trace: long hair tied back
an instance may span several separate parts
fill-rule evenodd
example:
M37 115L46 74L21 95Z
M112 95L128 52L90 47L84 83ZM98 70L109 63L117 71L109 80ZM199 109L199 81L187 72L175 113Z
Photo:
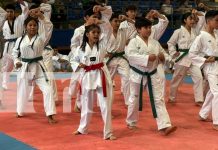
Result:
M92 25L85 26L85 31L83 37L83 41L81 47L82 51L86 52L85 51L86 43L90 41L89 40L87 36L85 35L94 29L99 29L100 31L100 27L99 26L95 24L90 24ZM97 49L98 47L98 42L96 43L97 45Z

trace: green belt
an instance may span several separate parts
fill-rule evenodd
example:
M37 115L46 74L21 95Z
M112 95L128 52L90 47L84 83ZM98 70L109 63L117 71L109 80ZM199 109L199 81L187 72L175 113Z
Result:
M32 58L31 59L27 58L21 58L21 61L26 62L30 64L31 63L37 62L44 59L43 58L41 55L40 57Z
M175 61L176 62L177 62L182 59L182 58L188 54L189 50L190 49L180 49L177 51L182 52L184 53L178 57Z
M151 72L143 72L140 70L130 65L130 68L137 73L141 75L142 75L142 77L140 87L139 105L139 111L142 111L143 101L142 102L143 88L143 76L147 76L148 88L150 100L151 105L152 109L153 117L156 118L157 118L157 114L154 100L152 86L151 76L157 72L157 69L156 69Z
M113 53L109 53L112 54L112 57L110 58L109 59L106 63L107 66L113 58L115 58L120 57L124 59L128 62L128 61L123 55L126 53L124 51L119 53L117 52Z
M218 61L218 57L217 57L213 56L214 57L215 57L215 61ZM205 57L203 58L207 58L206 59L212 56L203 56Z
M30 58L21 58L21 61L25 62L29 64L37 62L44 59L42 58L44 57L40 56L39 57L28 59ZM46 76L46 71L45 70L41 64L39 64L42 70L45 77L46 82L48 82L49 81L47 75Z

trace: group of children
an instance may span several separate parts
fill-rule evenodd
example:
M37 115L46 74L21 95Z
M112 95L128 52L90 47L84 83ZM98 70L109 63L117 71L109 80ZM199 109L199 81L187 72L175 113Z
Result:
M217 36L218 22L218 11L212 10L207 10L206 14L198 11L194 9L190 12L186 13L182 16L182 25L180 29L175 30L168 43L169 54L164 50L158 41L163 34L169 22L167 18L154 9L144 13L141 17L137 17L137 9L134 5L127 6L125 16L117 12L113 12L110 6L101 5L97 3L84 11L84 16L85 24L75 29L74 34L71 40L71 51L66 59L59 55L53 56L53 60L65 62L67 64L68 58L73 72L69 88L69 101L74 93L78 93L75 104L75 110L81 113L81 117L79 127L74 133L75 135L88 133L88 128L93 111L94 100L98 98L98 104L100 108L104 124L104 139L112 140L116 139L112 130L112 106L114 97L113 94L113 80L116 73L120 74L121 80L121 88L127 108L126 124L129 129L136 129L138 120L138 112L142 110L143 103L142 94L144 89L147 88L151 105L153 116L157 122L158 130L165 135L171 134L178 129L172 124L165 106L165 81L166 83L164 68L166 62L175 61L173 78L171 81L169 101L167 102L174 104L176 101L177 90L188 70L192 76L195 98L195 103L199 106L203 105L199 114L199 119L203 121L209 120L208 116L212 111L212 119L214 129L218 130L218 114L217 109L218 90L217 86L218 82L218 40ZM56 113L57 89L52 68L52 60L53 50L48 44L52 32L53 26L50 20L51 6L45 2L38 6L30 9L24 0L17 0L21 4L22 14L17 17L9 17L15 11L11 6L4 9L0 8L0 25L3 25L2 29L5 41L5 47L2 61L4 65L2 69L3 72L3 88L7 88L4 83L5 79L8 75L4 73L12 71L14 65L18 69L17 84L17 117L22 117L24 112L25 103L33 94L32 84L36 82L43 94L45 112L50 124L56 123L54 116ZM205 83L209 85L208 89L203 88ZM153 25L155 19L159 20L157 24ZM204 94L206 90L206 99Z

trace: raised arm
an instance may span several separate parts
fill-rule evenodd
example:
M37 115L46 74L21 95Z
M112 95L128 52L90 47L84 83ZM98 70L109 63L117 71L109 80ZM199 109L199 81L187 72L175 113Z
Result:
M110 34L112 33L112 29L109 21L112 15L112 10L111 6L103 6L103 7L99 5L97 5L93 7L93 11L96 12L100 12L101 14L101 21L103 21L103 23L99 24L100 28L101 28L101 32L103 32L105 34Z
M73 54L77 47L79 47L82 43L81 44L82 39L80 38L84 37L81 35L84 34L84 31L83 31L78 28L74 30L74 33L72 39L71 37L71 42L70 49L71 47L71 51Z
M158 20L158 24L157 24L152 27L154 31L153 36L152 38L156 40L159 40L165 31L168 25L169 21L165 16L156 11L155 17L158 18L159 22Z
M24 23L24 20L28 17L29 13L28 15L29 11L28 4L27 2L22 0L18 0L18 1L20 4L20 5L22 12L17 18L19 19L20 24L20 26L23 21Z
M198 12L198 11L194 13L194 17L195 15L198 19L198 21L195 27L194 28L197 34L198 35L202 29L205 24L206 24L205 17L205 13L201 12Z
M39 33L40 38L44 41L44 45L45 47L48 43L51 37L51 36L53 29L53 25L51 21L49 21L51 20L45 17L44 16L40 11L38 11L34 13L36 14L34 15L38 16L39 22L43 27L44 31L41 31L40 35Z
M110 6L106 6L96 5L93 7L93 11L96 12L100 12L102 17L101 20L105 21L110 20L110 19L112 15L112 7Z
M24 22L27 17L28 17L29 13L28 3L22 0L20 0L20 4L22 11L22 12L16 19L16 23L14 27L15 31L15 33L17 34L17 38L18 37L22 36L24 29Z
M40 6L40 11L41 11L45 14L43 15L49 19L51 18L52 8L50 4L45 3L41 3Z

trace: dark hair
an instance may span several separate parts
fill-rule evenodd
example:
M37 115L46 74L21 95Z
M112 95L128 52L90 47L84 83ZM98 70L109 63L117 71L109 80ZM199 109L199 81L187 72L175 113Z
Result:
M192 16L192 13L190 12L188 12L182 15L182 19L181 20L182 24L186 24L184 20L185 20L190 16Z
M90 8L84 11L84 17L93 15L94 14L93 9L91 6Z
M119 18L119 14L115 12L114 12L111 17L110 20L111 21L116 18L118 19Z
M141 17L140 17L136 19L135 24L136 29L141 29L139 28L145 27L152 26L152 22L149 20L145 18Z
M150 11L151 10L147 10L143 12L141 16L141 17L145 18Z
M89 16L89 17L96 14L93 12L93 7L90 7L90 8L84 11L84 17ZM98 13L99 17L97 18L101 19L102 16L101 13Z
M35 4L33 5L29 8L29 10L34 9L39 7L40 6Z
M125 12L128 12L130 10L136 11L137 9L138 8L134 5L128 5L125 10Z
M12 4L8 4L5 6L5 10L8 9L10 9L15 10L15 6Z
M205 17L206 23L208 19L211 19L218 15L218 11L216 10L209 10L205 15Z
M100 5L94 1L90 1L82 0L82 4L83 10L88 10L86 9L92 8L96 5Z
M38 21L39 23L38 19L30 16L28 16L24 22L24 26L27 26L28 23L33 20L34 21L35 21L38 26ZM37 32L36 37L31 46L32 50L33 49L35 41L36 41L38 34ZM26 34L26 33L25 32L25 34ZM25 35L24 34L24 36L25 36ZM23 38L22 37L22 39L23 39ZM21 39L21 41L22 41L22 40Z
M26 27L28 23L33 20L34 21L37 23L38 26L38 21L39 23L38 19L30 16L28 16L24 22L24 24Z
M82 44L80 48L82 48L82 51L86 52L85 51L86 44L89 40L88 37L85 35L94 29L96 29L96 28L100 30L100 27L98 25L94 24L90 25L89 25L85 27L85 31L83 36L83 40ZM97 49L98 47L98 41L97 43Z
M39 5L43 2L40 0L33 0L32 2L37 5Z

